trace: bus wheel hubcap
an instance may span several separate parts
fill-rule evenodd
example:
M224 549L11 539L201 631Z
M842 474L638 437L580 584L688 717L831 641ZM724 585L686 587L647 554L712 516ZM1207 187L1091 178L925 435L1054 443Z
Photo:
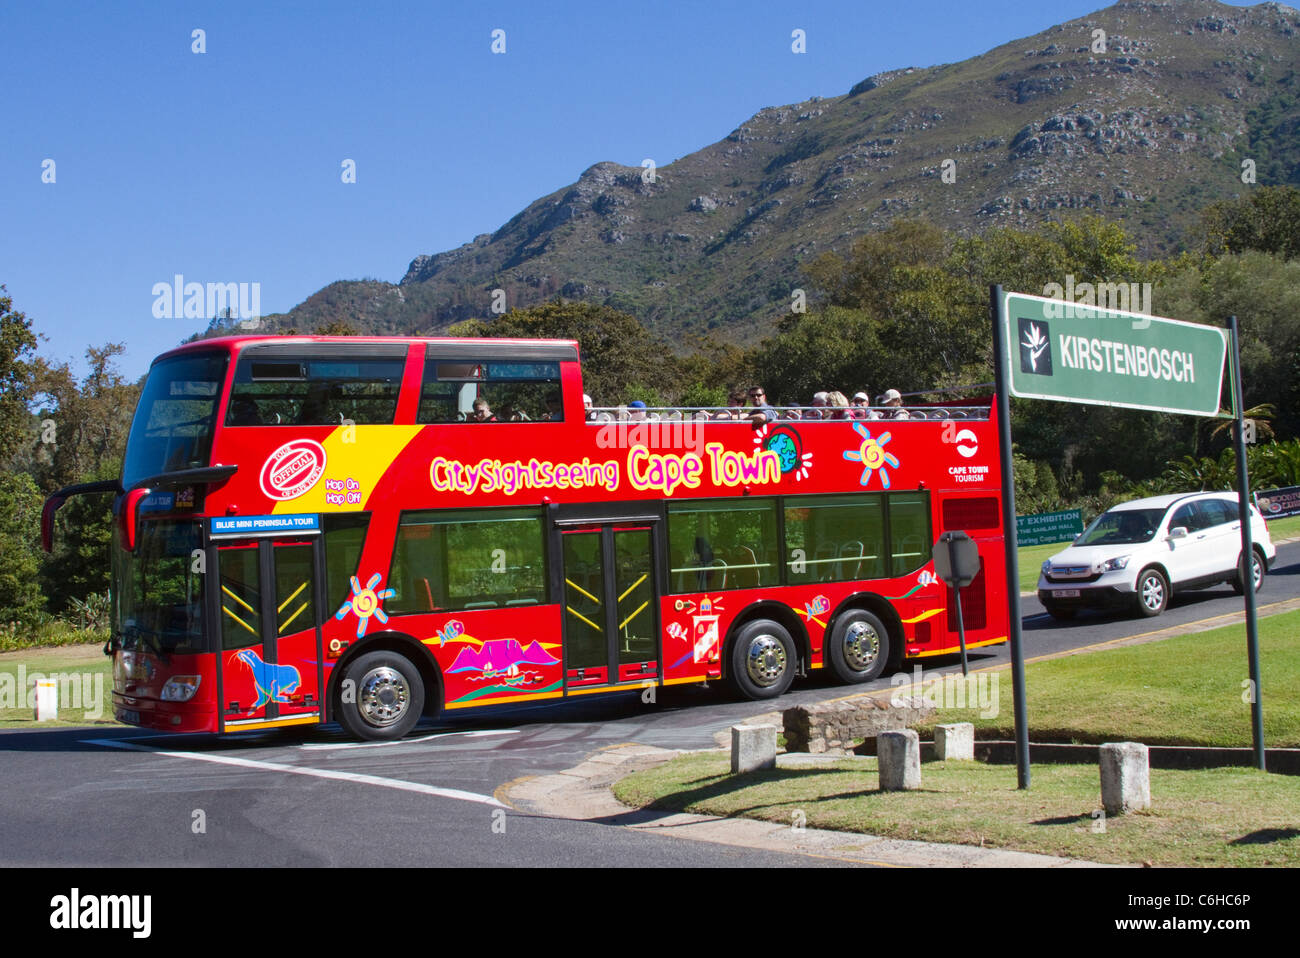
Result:
M383 726L392 725L402 717L408 708L410 697L410 690L406 681L400 672L387 667L382 667L371 670L364 676L357 692L361 714L370 725Z
M879 652L879 638L874 629L862 622L854 622L847 628L843 643L843 651L846 664L854 671L865 671L873 665Z
M758 686L769 687L775 684L785 672L787 663L784 645L776 637L769 635L762 635L755 638L749 645L747 667L748 675Z

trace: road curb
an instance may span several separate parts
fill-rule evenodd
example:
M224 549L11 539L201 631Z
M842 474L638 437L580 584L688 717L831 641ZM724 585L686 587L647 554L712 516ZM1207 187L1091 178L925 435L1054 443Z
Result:
M633 772L655 766L685 752L628 743L599 750L570 770L513 783L498 795L519 811L626 828L678 838L823 858L838 862L889 867L993 867L1042 868L1115 867L1073 859L1024 852L882 838L865 834L806 828L797 831L788 826L751 819L709 816L649 809L637 810L622 804L611 793L612 784Z

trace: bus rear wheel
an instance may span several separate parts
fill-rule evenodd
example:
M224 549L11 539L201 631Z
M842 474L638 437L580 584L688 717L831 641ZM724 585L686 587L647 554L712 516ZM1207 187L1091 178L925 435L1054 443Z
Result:
M780 624L771 620L760 619L745 624L737 634L731 646L729 681L742 696L752 700L758 700L778 697L788 690L793 680L797 661L797 654L794 642L788 630Z
M375 651L360 656L347 665L339 687L337 718L353 737L370 740L396 740L407 734L420 718L424 704L424 686L417 668L401 654L388 651Z
M833 671L843 682L852 684L868 681L877 677L882 673L890 655L890 636L883 623L871 612L860 610L848 610L838 618L827 639L827 657Z

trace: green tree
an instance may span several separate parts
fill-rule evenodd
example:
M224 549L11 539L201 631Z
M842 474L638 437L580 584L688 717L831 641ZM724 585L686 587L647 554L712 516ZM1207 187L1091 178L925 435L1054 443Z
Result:
M472 319L453 325L448 332L454 336L578 340L584 387L597 406L615 405L635 397L633 391L650 391L670 402L675 401L681 387L676 381L677 361L665 344L655 338L632 316L607 306L582 302L558 300L523 309L516 309L491 320Z
M43 502L42 496L30 477L23 473L0 472L0 621L28 621L43 610L42 594L39 587L40 549L38 540L40 515Z
M31 324L24 314L13 310L11 297L5 295L6 287L0 284L0 466L9 462L10 458L29 437L30 419L27 408L27 402L31 395L32 370L31 359L38 342L31 329Z
M1300 256L1300 191L1291 186L1260 186L1252 189L1245 197L1216 203L1207 208L1201 217L1205 251L1212 256L1253 251L1275 254L1287 260Z

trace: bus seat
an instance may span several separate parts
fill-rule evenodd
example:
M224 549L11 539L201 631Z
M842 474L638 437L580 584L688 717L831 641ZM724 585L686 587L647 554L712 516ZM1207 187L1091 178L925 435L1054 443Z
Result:
M507 607L516 606L520 606L535 605L539 604L537 598L525 598L521 599L515 599L507 600L505 604Z
M464 605L464 609L468 610L490 608L497 608L498 604L496 601L487 601L469 602Z
M708 590L725 589L727 585L727 579L728 565L722 558L715 558L708 564L710 568L708 572L701 574L704 579L703 587Z
M758 561L753 549L745 546L739 546L733 552L734 563L740 566L750 566L750 568L741 568L735 571L735 586L742 588L750 588L757 587L760 583L759 571L757 567Z
M844 579L855 579L862 578L861 571L862 561L865 557L865 545L859 540L853 540L843 544L840 549L839 578Z

